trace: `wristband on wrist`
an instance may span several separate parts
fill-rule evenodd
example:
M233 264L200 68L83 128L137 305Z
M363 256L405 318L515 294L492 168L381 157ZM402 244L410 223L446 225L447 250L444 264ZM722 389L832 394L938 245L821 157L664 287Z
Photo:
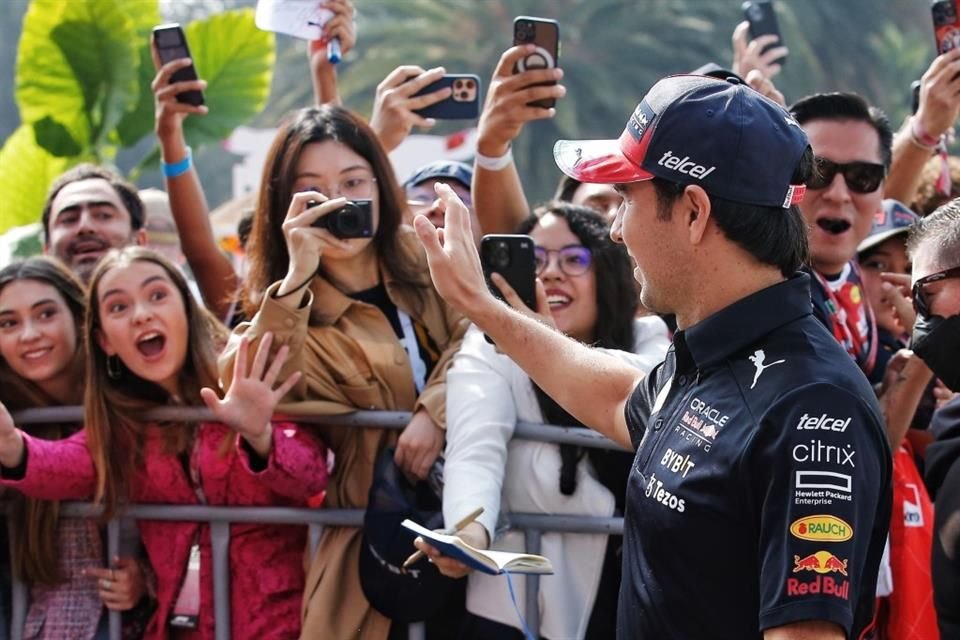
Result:
M911 120L910 132L912 140L919 146L925 149L932 150L936 148L940 141L940 137L931 135L925 131L920 123L918 118L915 115Z
M178 177L188 172L192 166L192 151L189 145L186 149L186 156L181 160L177 162L168 164L168 163L161 161L161 166L164 176L169 179Z
M475 159L477 166L490 171L499 171L505 169L513 160L512 151L512 147L508 147L507 151L503 155L496 157L485 156L478 151L476 154Z

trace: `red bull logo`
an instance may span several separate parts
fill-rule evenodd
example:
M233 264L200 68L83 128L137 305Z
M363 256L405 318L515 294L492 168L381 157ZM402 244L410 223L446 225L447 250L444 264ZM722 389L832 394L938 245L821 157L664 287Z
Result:
M849 600L849 581L840 579L827 575L818 575L811 581L804 581L799 578L792 577L787 579L786 584L787 596L792 597L823 594L833 596L845 600Z
M796 573L803 571L812 571L819 574L838 573L844 576L848 575L847 571L848 559L841 560L830 552L821 550L815 553L802 557L794 554L794 565L793 572Z

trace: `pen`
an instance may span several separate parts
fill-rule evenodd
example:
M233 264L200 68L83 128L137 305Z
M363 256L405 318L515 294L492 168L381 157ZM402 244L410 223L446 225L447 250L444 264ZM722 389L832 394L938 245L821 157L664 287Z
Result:
M452 527L442 531L443 534L448 535L456 534L479 517L484 511L484 507L479 507L459 521ZM424 552L417 550L404 561L402 568L405 569L412 565L425 556Z

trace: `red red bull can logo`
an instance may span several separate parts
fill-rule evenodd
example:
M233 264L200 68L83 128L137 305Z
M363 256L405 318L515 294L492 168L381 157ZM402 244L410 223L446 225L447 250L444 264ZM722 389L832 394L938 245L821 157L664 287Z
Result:
M802 557L794 554L794 565L793 572L796 573L803 571L812 571L819 574L838 573L844 576L848 575L847 568L848 560L842 560L830 552L821 550L809 555Z

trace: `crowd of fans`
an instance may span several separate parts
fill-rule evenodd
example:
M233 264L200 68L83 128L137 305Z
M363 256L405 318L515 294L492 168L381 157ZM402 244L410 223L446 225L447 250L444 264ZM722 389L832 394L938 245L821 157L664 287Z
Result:
M343 107L324 41L312 43L307 57L317 100L278 124L252 213L243 221L244 269L220 252L183 128L185 118L203 118L208 108L177 101L177 94L205 88L205 80L170 82L187 60L159 63L153 87L166 194L140 192L110 168L84 164L55 179L42 212L44 255L0 266L0 478L10 510L11 574L29 587L23 638L107 638L109 610L121 612L124 638L213 638L215 625L230 625L232 638L401 639L410 620L425 621L428 638L872 638L880 640L960 638L960 224L960 161L944 151L960 109L960 49L937 56L922 78L918 109L896 132L882 112L853 93L819 93L788 102L774 84L784 50L763 37L750 41L745 23L735 29L732 70L711 66L659 82L641 102L611 155L596 155L597 143L559 142L556 198L530 206L510 146L530 121L553 117L563 106L562 69L514 70L530 47L512 46L496 62L479 121L474 165L437 158L400 182L387 156L414 128L434 125L415 111L449 97L450 88L416 95L446 71L401 65L382 80L370 120ZM432 511L448 525L484 507L457 535L477 548L524 551L524 535L510 525L510 512L625 518L624 535L545 531L541 548L556 572L539 580L539 629L525 628L523 582L473 571L418 540L428 559L406 571L368 517L366 527L326 526L313 550L304 525L232 524L229 556L231 620L214 619L210 524L122 519L120 555L107 558L104 521L137 503L377 509L385 481L433 498ZM538 300L531 309L496 275L504 301L487 300L474 250L487 233L526 233L533 241ZM514 438L518 422L601 431L621 449L589 448ZM323 221L350 201L371 199L373 237L339 238ZM405 428L326 426L315 419L361 410L409 412ZM338 38L345 55L357 45L351 0L332 0L324 39ZM12 414L32 407L83 406L81 423L15 424ZM444 606L403 612L404 587L377 589L398 576ZM164 406L207 407L211 420L197 423L144 417ZM105 519L63 517L61 501L99 502ZM9 615L9 581L0 594Z

